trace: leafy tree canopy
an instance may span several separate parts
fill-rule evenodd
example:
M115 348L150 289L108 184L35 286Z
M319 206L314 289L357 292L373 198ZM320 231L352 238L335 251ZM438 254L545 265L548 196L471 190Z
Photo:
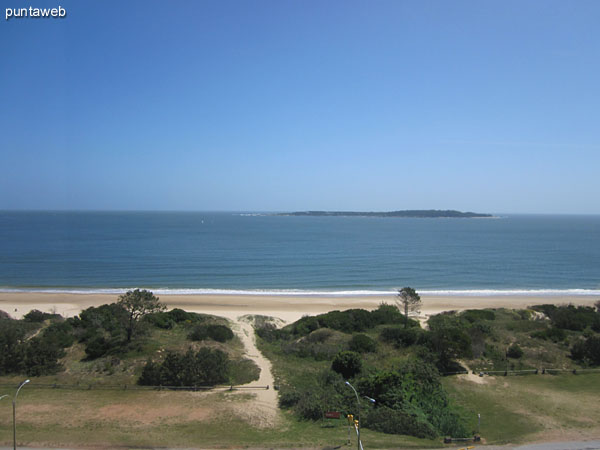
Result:
M129 291L125 294L120 296L117 304L123 307L127 312L127 321L126 326L127 338L127 342L130 342L137 328L137 326L141 318L148 314L162 311L166 308L152 292L145 290L136 289L132 291Z

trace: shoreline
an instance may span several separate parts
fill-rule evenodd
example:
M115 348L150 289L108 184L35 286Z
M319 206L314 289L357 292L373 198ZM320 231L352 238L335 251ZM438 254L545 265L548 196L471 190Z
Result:
M215 315L234 319L245 314L257 314L277 317L289 324L305 315L315 315L334 310L341 310L354 308L373 309L383 302L394 304L395 295L354 296L324 295L316 296L274 295L235 295L213 294L158 295L159 299L170 308L180 308L188 311ZM590 295L472 295L451 296L422 294L421 318L445 311L470 309L497 308L522 309L532 305L547 304L572 304L584 306L593 306L600 296ZM55 312L65 317L73 317L88 307L117 302L118 294L49 293L33 292L0 292L0 309L15 318L20 318L29 311L36 309L45 312Z

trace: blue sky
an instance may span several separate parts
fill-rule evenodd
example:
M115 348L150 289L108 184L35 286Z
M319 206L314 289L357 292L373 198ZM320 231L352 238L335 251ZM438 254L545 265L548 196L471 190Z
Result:
M600 26L600 2L594 1L290 1L40 1L32 6L66 7L67 19L4 19L6 7L30 7L30 3L12 0L3 2L0 20L0 165L0 209L221 210L270 211L318 209L339 210L451 209L512 213L600 213Z

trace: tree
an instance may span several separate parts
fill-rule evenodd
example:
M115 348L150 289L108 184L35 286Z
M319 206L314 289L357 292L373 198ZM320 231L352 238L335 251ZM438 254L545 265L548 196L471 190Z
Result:
M137 290L129 291L123 295L119 296L118 304L124 308L127 312L127 321L126 325L127 341L129 343L137 328L138 323L145 315L165 310L166 308L153 293L147 290Z
M404 287L398 290L396 305L399 310L404 312L405 320L405 328L409 327L408 326L409 314L414 313L420 313L421 300L419 294L412 288L408 287Z

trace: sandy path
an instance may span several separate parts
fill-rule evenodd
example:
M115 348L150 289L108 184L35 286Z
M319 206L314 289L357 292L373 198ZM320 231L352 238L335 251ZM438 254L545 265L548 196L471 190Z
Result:
M273 427L278 425L281 419L279 413L277 392L274 388L274 378L272 374L272 366L269 360L263 356L256 346L256 337L253 326L243 317L239 317L236 321L236 331L246 349L244 356L254 361L256 365L260 368L260 375L257 381L249 383L244 386L268 386L268 389L259 389L252 392L254 398L248 402L245 402L237 412L245 416L252 423L261 427ZM247 394L248 390L240 390L239 392Z

